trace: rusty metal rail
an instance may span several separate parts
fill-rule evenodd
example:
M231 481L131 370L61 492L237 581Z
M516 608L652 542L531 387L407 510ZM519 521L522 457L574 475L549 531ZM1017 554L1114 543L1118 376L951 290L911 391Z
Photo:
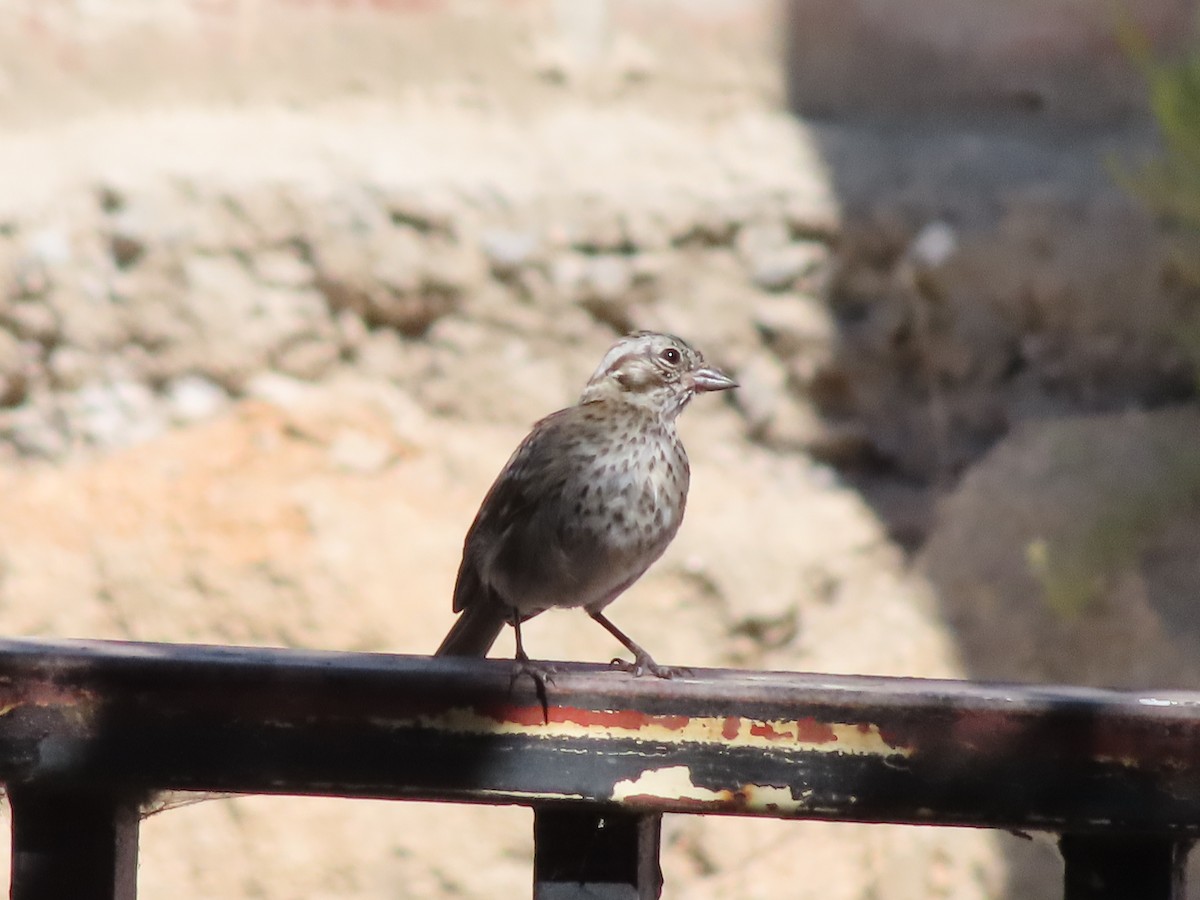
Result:
M100 642L0 641L0 776L13 806L13 900L131 900L136 895L137 806L158 790L323 795L527 805L535 809L534 896L550 900L587 896L654 897L658 889L658 827L662 812L1049 830L1063 836L1067 898L1183 898L1183 862L1193 836L1200 834L1200 693L1122 692L918 680L707 670L681 680L637 679L599 666L559 664L543 698L530 677L513 678L511 662L224 647Z

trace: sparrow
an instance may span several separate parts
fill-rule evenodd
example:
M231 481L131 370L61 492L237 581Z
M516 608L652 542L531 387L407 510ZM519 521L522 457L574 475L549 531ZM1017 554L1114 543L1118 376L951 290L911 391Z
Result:
M674 335L641 331L618 340L603 357L576 404L540 419L514 452L487 493L467 533L453 596L453 610L461 614L435 653L439 656L485 656L506 624L515 628L517 661L528 664L520 624L550 608L581 608L633 654L633 661L613 660L613 665L637 675L648 673L668 679L678 671L661 665L606 617L604 610L663 554L679 529L685 510L690 478L689 460L676 429L676 419L696 394L736 388L736 382L685 341Z

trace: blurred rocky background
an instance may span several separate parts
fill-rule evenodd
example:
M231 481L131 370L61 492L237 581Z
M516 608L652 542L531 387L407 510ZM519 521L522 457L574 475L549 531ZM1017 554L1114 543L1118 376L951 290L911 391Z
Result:
M1144 0L1121 19L1104 3L1014 0L695 0L0 0L0 630L7 634L233 643L429 653L452 620L448 602L463 535L490 481L533 420L572 401L614 335L641 326L681 333L742 381L733 397L698 401L682 422L694 470L688 521L667 556L612 611L666 663L1187 688L1199 686L1200 413L1196 407L1200 296L1172 238L1120 177L1161 152L1144 80L1117 37L1132 27L1157 55L1180 52L1194 23L1192 0ZM525 810L252 797L169 809L143 823L142 896L294 898L491 897L527 895L533 846ZM1052 847L986 832L672 817L665 831L668 898L1035 898L1060 896L1060 866ZM531 622L526 640L539 657L605 660L615 651L602 631L566 612Z

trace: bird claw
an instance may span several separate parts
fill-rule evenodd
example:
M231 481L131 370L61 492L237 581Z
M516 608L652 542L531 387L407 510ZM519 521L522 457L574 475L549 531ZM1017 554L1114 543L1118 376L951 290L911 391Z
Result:
M659 665L648 656L637 656L632 663L619 657L611 660L610 667L617 670L627 672L636 677L640 677L646 674L651 674L658 678L667 679L678 677L685 677L691 674L691 670L685 667L671 667Z
M514 663L511 675L510 686L514 685L521 676L528 676L533 680L540 693L545 691L546 686L555 684L555 674L559 671L556 667L540 662L535 662L527 658L516 658Z

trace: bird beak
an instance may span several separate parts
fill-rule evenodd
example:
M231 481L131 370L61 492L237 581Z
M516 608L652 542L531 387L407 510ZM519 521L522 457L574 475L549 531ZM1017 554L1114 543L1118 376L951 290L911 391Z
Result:
M707 366L696 370L691 373L692 388L696 393L727 390L738 387L738 383L730 377L715 367Z

